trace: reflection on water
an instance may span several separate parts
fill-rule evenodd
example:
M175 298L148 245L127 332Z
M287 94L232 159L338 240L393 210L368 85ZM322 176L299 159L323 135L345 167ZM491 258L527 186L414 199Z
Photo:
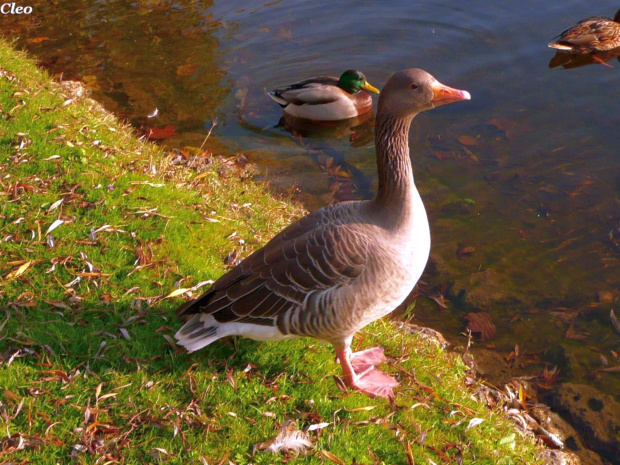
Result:
M163 128L172 123L178 133L206 131L204 126L216 117L216 110L230 91L231 84L225 80L225 76L218 63L219 43L215 33L222 25L209 12L210 2L177 4L172 2L148 1L130 2L123 0L89 2L72 0L30 2L35 12L31 15L2 16L3 35L18 39L18 45L26 46L54 75L65 80L76 79L83 80L96 99L122 117L129 118L137 127L155 125ZM152 121L146 117L159 109L159 116Z
M394 71L413 66L423 67L448 85L469 90L473 99L466 105L444 107L414 119L411 144L416 182L424 198L431 222L435 273L426 274L426 294L449 299L450 319L429 299L417 303L416 312L427 323L458 336L465 326L462 315L478 308L490 313L499 331L492 344L506 354L517 344L529 351L562 347L576 362L561 375L590 383L607 392L620 392L620 380L611 373L592 372L600 363L598 355L618 348L608 316L610 307L619 303L620 172L618 119L620 100L620 72L605 66L587 66L562 73L548 69L548 42L562 24L615 9L611 1L599 1L595 6L576 0L501 2L412 1L394 0L388 6L368 0L334 2L293 0L253 2L235 0L166 2L153 0L80 2L61 0L31 2L36 13L27 17L2 17L3 34L15 38L56 75L82 79L108 108L142 126L172 127L181 135L164 140L170 145L201 144L214 119L219 120L211 139L229 150L241 150L262 167L274 184L285 189L295 182L315 206L335 199L372 196L376 182L374 150L370 137L372 121L340 132L329 126L318 138L289 122L280 125L281 111L265 94L276 85L351 68L360 69L379 88ZM161 116L146 120L156 107Z
M596 64L604 65L610 67L614 67L606 63L616 58L620 63L620 47L606 52L602 52L583 54L571 54L564 52L557 51L549 63L549 68L553 68L561 66L566 69L576 68L587 65Z
M358 147L372 142L374 138L374 112L370 111L356 117L341 121L317 122L297 118L284 114L279 123L278 127L283 127L294 136L309 138L335 138L348 137L351 147Z

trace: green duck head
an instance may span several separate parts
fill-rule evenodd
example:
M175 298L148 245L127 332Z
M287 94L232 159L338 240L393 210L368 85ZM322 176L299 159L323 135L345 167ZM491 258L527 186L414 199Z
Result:
M337 85L342 89L350 94L354 94L358 92L363 89L378 94L379 90L375 87L370 84L366 79L365 75L361 72L356 70L346 70L341 76Z

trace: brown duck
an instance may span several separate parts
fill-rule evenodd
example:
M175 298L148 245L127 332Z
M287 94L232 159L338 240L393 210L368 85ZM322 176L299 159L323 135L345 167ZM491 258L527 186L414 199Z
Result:
M548 45L552 48L569 53L581 54L607 51L620 47L620 10L618 10L613 20L603 16L597 16L582 20L572 27L567 29L560 34Z
M216 281L204 295L181 306L178 313L192 315L175 336L179 344L193 352L225 336L239 335L259 340L274 340L293 337L312 337L329 342L334 346L347 385L371 396L391 397L397 381L374 367L385 360L382 346L352 354L350 347L354 334L363 327L393 311L411 291L425 268L430 248L430 230L423 203L414 183L408 143L408 135L411 121L418 113L444 104L471 99L468 92L447 87L421 69L408 69L392 75L379 97L375 134L378 174L378 192L373 200L344 202L325 207L313 212L286 228L265 245Z

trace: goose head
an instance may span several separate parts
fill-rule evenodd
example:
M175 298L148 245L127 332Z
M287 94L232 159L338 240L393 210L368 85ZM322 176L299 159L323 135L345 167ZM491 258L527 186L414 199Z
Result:
M440 83L429 73L421 69L411 68L396 73L391 77L383 88L379 97L378 108L378 114L386 115L401 119L408 119L423 111L442 105L463 100L471 100L469 92L452 88Z

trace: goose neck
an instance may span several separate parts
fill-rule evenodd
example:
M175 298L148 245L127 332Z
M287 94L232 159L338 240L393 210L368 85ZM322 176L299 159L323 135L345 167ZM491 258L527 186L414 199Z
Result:
M413 116L406 118L399 118L389 115L383 115L379 114L376 121L375 136L378 176L378 189L375 201L383 207L397 208L407 206L416 192L413 176L409 151L408 136L409 130Z

